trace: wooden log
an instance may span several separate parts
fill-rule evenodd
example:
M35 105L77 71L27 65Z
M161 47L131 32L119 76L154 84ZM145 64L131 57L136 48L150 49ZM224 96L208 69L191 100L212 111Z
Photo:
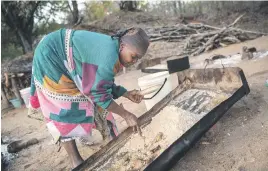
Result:
M150 39L151 42L163 40L169 40L174 39L172 40L177 39L182 39L186 37L187 37L187 35L184 35L180 36L164 36L156 38Z
M221 40L224 42L227 41L228 42L237 43L242 42L240 40L233 36L229 36L231 37L225 37Z
M13 75L11 78L12 88L15 95L17 99L19 99L21 104L23 104L23 100L20 94L17 84L16 75Z
M7 149L9 153L15 153L20 151L25 148L29 147L31 145L37 144L39 141L35 138L33 138L27 141L25 141L19 140L20 141L15 141L11 143L7 146Z
M6 98L6 93L3 88L3 84L1 87L1 94L3 105L2 104L2 109L10 107L9 106L9 102L7 96Z
M219 36L219 35L225 31L225 29L223 29L217 34L216 34L207 41L205 45L200 48L195 52L191 55L195 56L198 55L203 52L207 49L208 50L209 49L210 50L212 46L212 45L214 42Z
M238 31L242 33L254 34L259 35L268 35L268 33L260 32L245 30L237 28L235 28L231 27L230 30L234 31Z
M5 78L4 76L5 80L5 85L6 87L10 87L9 78L8 73L4 73Z

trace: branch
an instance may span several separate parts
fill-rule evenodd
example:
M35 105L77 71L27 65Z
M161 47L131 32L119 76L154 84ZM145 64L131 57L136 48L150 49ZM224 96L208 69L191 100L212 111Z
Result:
M78 23L76 23L71 27L74 28L81 24L81 23L84 18L82 15L81 18L80 16L77 22Z
M29 25L32 19L33 22L34 18L34 14L38 7L41 2L42 1L36 1L34 5L33 3L34 7L31 9L30 16L30 17L26 23L28 23L25 25Z
M72 14L73 15L74 15L73 12L73 10L72 10L70 5L68 1L68 6Z
M245 13L241 15L233 22L233 23L227 26L227 27L231 27L235 25L245 14Z
M187 36L188 35L184 35L180 36L164 36L156 38L154 38L150 39L150 43L151 42L162 40L178 39L186 38Z
M238 29L240 28L229 28L236 31L239 31L243 33L247 33L261 35L268 35L268 33L260 32L253 31Z

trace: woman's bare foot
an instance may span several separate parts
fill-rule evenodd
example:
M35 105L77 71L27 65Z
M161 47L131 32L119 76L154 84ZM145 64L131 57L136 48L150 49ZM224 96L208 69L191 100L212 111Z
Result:
M78 150L76 145L75 140L71 140L71 141L64 142L62 143L70 159L72 164L72 168L76 168L79 165L84 161L80 155L79 151Z

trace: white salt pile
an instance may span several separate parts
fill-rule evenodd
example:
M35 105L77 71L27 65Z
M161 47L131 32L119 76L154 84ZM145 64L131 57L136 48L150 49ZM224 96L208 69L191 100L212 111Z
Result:
M115 170L119 171L136 170L141 170L159 155L170 145L176 140L199 120L204 116L202 115L196 115L181 109L175 106L167 106L159 113L153 118L152 117L152 122L143 129L142 130L143 137L141 137L137 134L131 136L130 140L121 148L117 154L115 159L112 159L108 162L110 166L107 168L97 169L100 170Z

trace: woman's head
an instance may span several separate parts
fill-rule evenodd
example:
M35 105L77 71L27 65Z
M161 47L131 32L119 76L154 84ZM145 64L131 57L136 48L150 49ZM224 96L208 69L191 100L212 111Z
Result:
M145 31L140 28L131 28L122 32L117 35L114 36L117 37L118 37L120 41L119 53L119 57L120 61L123 66L127 67L136 63L138 59L142 58L145 54L148 48L149 44L149 38Z

